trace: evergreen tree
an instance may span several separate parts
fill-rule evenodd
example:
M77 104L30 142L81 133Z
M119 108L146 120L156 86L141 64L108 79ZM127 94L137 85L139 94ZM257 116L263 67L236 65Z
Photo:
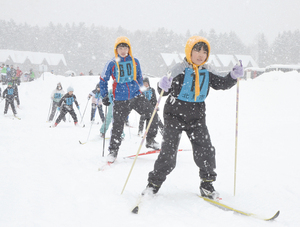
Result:
M269 47L266 39L264 35L265 34L260 34L258 38L257 44L258 50L258 59L257 63L258 63L260 67L265 67L270 64L269 55Z

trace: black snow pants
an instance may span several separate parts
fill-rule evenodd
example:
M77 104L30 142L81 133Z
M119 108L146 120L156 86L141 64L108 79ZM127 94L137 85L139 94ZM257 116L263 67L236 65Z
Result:
M144 127L146 128L148 125L150 119L147 119L147 122L144 115L142 115L140 116L139 127L138 132L143 132ZM162 122L159 117L158 115L158 128L162 136L163 134L163 132L164 126ZM145 122L146 120L146 124L145 126Z
M154 165L154 170L150 172L148 177L148 181L160 187L165 180L168 174L175 168L179 142L181 137L182 131L186 131L188 137L192 145L193 155L194 160L196 164L199 168L199 174L201 179L209 181L215 181L217 175L214 170L216 166L215 161L215 148L212 146L209 133L204 118L201 123L199 121L195 124L186 124L178 123L174 122L174 118L169 121L165 118L165 122L163 140L161 150L159 155Z
M14 103L14 99L12 99L6 98L5 105L4 114L6 114L8 110L9 105L11 105L12 110L14 114L17 114L16 109Z
M97 108L98 109L100 117L102 122L104 122L105 118L102 107L102 105L98 105L97 107L97 104L93 103L92 102L91 117L91 122L95 117L95 113Z
M51 115L50 113L49 121L52 121L54 117L58 106L58 102L54 102L53 100L52 104ZM66 121L66 117L64 115L63 120Z
M113 119L109 151L113 151L117 153L121 144L122 138L121 140L121 135L123 131L125 121L127 117L132 109L139 113L141 115L145 115L145 119L150 119L152 115L154 108L151 104L150 101L143 96L139 95L129 100L119 101L114 100L113 107ZM146 141L154 139L157 133L158 121L157 113L155 114L150 128L147 134Z
M74 121L74 122L78 122L77 117L74 110L72 106L67 105L63 105L62 110L61 108L60 114L57 119L56 122L58 125L63 118L64 118L67 113L69 113L72 117Z

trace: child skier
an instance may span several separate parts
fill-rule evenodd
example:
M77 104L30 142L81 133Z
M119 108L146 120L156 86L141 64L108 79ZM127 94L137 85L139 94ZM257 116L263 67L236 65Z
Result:
M76 114L73 108L73 102L75 102L76 107L77 105L78 110L80 109L76 97L73 93L74 91L73 87L68 87L67 92L61 99L58 104L57 110L60 111L60 107L62 106L60 114L57 119L53 127L56 127L60 122L66 114L68 112L72 117L74 121L75 126L76 126L78 122Z
M164 95L169 95L164 107L164 133L161 151L154 165L154 170L149 173L148 180L148 185L142 194L156 194L169 173L175 168L176 162L176 157L182 131L186 131L188 137L192 145L194 161L199 168L199 175L201 180L200 187L201 195L215 200L218 196L212 184L216 179L215 149L212 145L206 124L205 109L205 100L209 92L210 87L216 90L223 90L228 89L235 85L238 78L243 76L243 69L242 65L236 65L230 73L225 77L220 77L210 72L203 66L208 59L210 52L210 44L206 39L198 36L193 36L186 42L185 52L186 56L184 60L173 67L169 73L170 77L164 76L159 83L159 91L164 90Z
M111 76L113 80L113 92L114 98L112 134L109 147L109 154L107 160L109 162L114 162L118 154L119 148L121 144L121 136L124 126L125 120L132 109L136 110L140 114L145 114L146 119L150 119L154 108L152 106L141 94L140 87L143 83L142 73L139 61L135 58L133 58L131 45L129 39L123 36L116 39L114 49L115 57L111 60L107 62L101 75L100 83L101 93L103 104L108 106L110 104L108 94L107 84ZM157 115L155 115L146 139L146 147L158 149L159 145L154 139L157 133Z
M18 93L18 89L17 91L16 87L12 87L12 82L8 82L8 86L7 87L3 92L2 98L6 100L5 104L4 115L6 115L8 110L9 105L11 106L13 113L16 117L17 113L14 103L14 98L17 102L17 106L21 105L20 104Z
M143 91L143 94L146 99L150 101L150 102L153 107L154 108L157 102L156 93L155 94L155 89L151 87L150 86L149 78L147 77L146 76L143 80L143 84L146 89L146 90ZM140 118L139 125L138 134L140 137L143 133L144 124L145 120L145 115L141 115ZM162 122L158 119L158 126L161 133L163 130L163 126ZM146 124L146 128L148 124L150 119L147 119Z
M102 98L100 92L100 87L99 83L97 83L96 88L92 91L90 93L88 97L89 100L92 96L93 97L92 100L91 118L91 121L94 121L95 117L96 108L97 109L98 109L100 117L103 123L105 118L102 107Z
M56 89L54 90L53 91L51 95L52 102L52 106L51 113L49 119L50 123L52 121L57 109L57 107L61 107L59 106L58 105L58 104L62 97L65 93L60 82L57 85ZM66 121L65 115L63 118L64 121Z

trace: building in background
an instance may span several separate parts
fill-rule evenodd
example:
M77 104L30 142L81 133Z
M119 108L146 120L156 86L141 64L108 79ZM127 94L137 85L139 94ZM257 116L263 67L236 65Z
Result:
M59 74L63 75L63 74L67 69L67 64L65 58L63 54L48 53L38 52L23 51L5 50L0 50L0 64L4 63L6 65L14 65L16 69L17 65L23 72L23 73L32 69L34 70L37 77L44 72L40 70L47 67L47 71L52 72L55 74ZM39 67L41 66L48 66L46 67Z

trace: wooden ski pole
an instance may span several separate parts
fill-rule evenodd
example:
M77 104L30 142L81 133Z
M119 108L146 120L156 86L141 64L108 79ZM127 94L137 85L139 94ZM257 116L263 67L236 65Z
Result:
M160 94L159 98L157 102L151 117L148 124L145 132L139 147L134 160L129 173L123 188L121 194L123 194L123 192L126 186L132 171L138 156L145 139L147 135L148 131L150 127L154 117L156 113L160 102L163 94L164 92L163 88Z
M236 176L237 160L237 153L238 137L238 115L239 99L239 77L237 80L237 86L236 103L236 121L235 138L235 158L234 175L234 197L236 193Z

